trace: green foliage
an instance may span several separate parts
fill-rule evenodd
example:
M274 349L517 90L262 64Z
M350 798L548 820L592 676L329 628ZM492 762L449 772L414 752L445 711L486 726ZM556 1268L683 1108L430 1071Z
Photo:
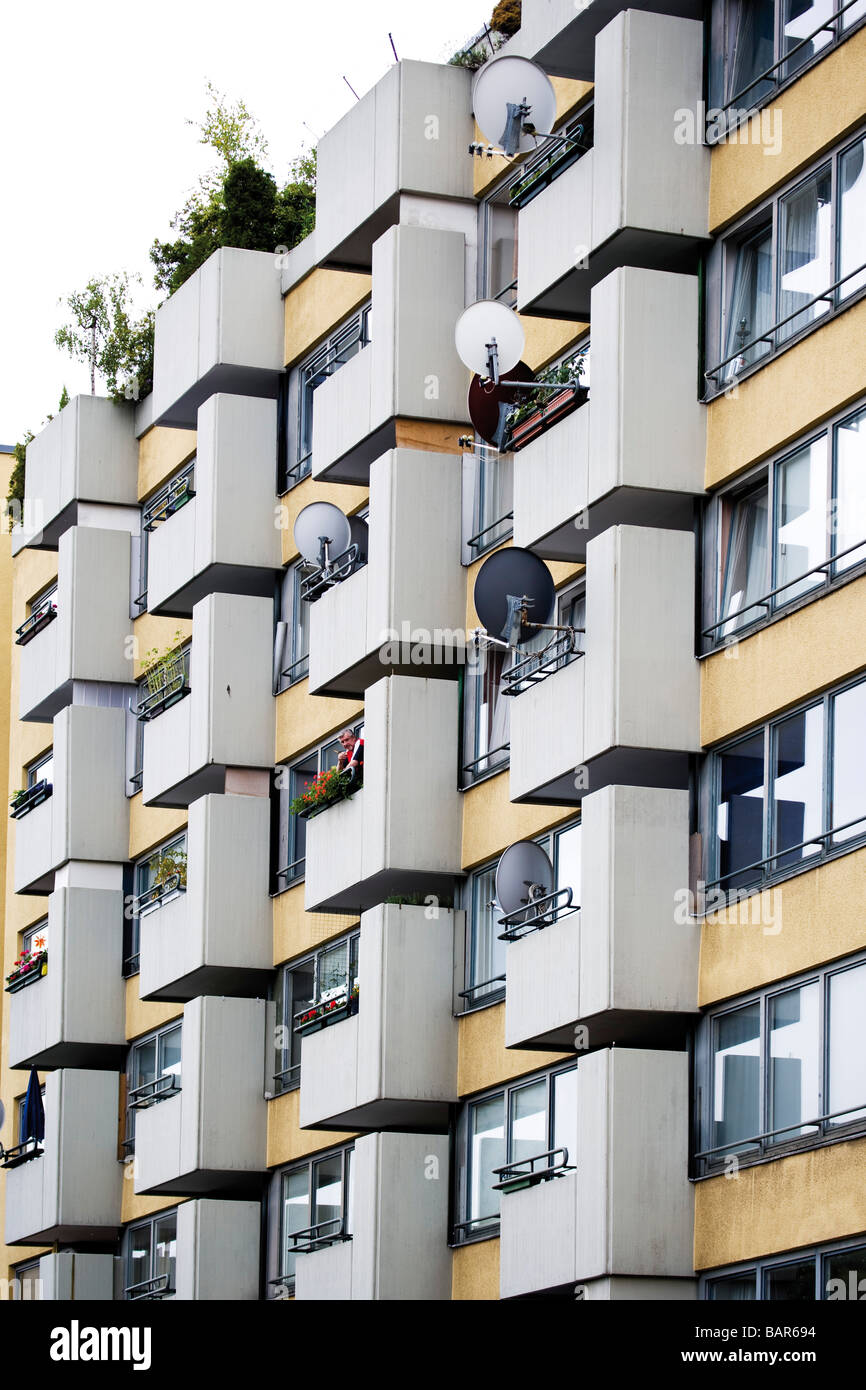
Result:
M521 0L499 0L494 9L490 21L490 28L509 37L516 33L521 28Z
M141 283L140 277L122 273L90 279L83 291L71 294L65 301L72 320L63 325L54 336L56 345L67 350L72 358L91 365L95 329L95 371L103 379L112 398L116 400L138 399L152 390L154 314L150 309L137 318L132 303L132 286Z
M554 369L547 369L541 374L547 384L542 388L520 392L519 400L508 419L508 428L511 432L516 426L535 414L566 388L576 388L580 386L580 381L585 362L585 353L581 352L573 358Z
M35 436L28 430L25 435L24 441L15 444L13 451L15 461L10 477L9 488L6 498L7 528L10 532L16 521L22 518L25 493L26 469L26 450L29 443Z

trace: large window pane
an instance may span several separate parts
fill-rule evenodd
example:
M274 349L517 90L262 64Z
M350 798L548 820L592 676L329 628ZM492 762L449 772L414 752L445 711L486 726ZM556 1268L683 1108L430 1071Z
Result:
M788 585L778 596L777 602L786 603L825 581L822 573L807 575L809 571L827 558L827 439L826 434L780 463L776 471L775 570L773 588Z
M814 33L826 21L831 18L834 11L834 0L782 0L782 56L791 55L782 70L784 77L788 78L810 61L824 48L833 41L834 31L832 27ZM803 43L795 54L790 51ZM813 35L809 42L802 42Z
M840 198L839 221L839 262L838 279L844 277L866 263L866 174L864 170L866 147L866 139L862 139L842 156L839 165ZM845 282L840 288L840 297L849 296L866 285L866 271L862 271Z
M815 1301L815 1257L796 1262L766 1269L763 1276L763 1299L771 1301Z
M547 1085L543 1079L511 1091L509 1122L510 1155L508 1161L514 1163L547 1151Z
M572 1166L577 1164L577 1067L558 1073L552 1077L553 1101L553 1137L552 1144L554 1148L565 1148L568 1153L568 1161Z
M829 1088L827 1113L849 1112L840 1116L838 1123L844 1124L866 1117L866 1008L866 964L855 968L835 973L829 981L829 1041L828 1054Z
M755 341L768 334L773 324L772 233L770 226L764 226L729 252L732 272L732 282L724 357L739 354L726 368L726 379L733 379L740 370L755 362L772 348L772 341Z
M313 1164L314 1180L314 1201L313 1224L319 1226L326 1222L325 1229L320 1234L335 1235L342 1222L343 1206L342 1181L342 1154L337 1154Z
M750 1272L744 1274L724 1277L713 1281L707 1285L708 1299L715 1301L746 1301L757 1300L755 1272Z
M740 1145L742 1141L761 1132L760 1115L760 1005L756 1002L715 1019L713 1026L713 1122L709 1148L719 1148Z
M497 544L513 530L513 457L508 454L494 454L488 450L478 454L476 465L475 500L473 518L474 555L479 555L485 550Z
M498 1216L500 1194L491 1190L494 1183L499 1181L492 1170L505 1164L504 1096L500 1095L474 1104L470 1110L469 1208L467 1220Z
M569 887L573 890L573 906L579 906L581 897L581 845L582 827L579 823L555 835L555 885L558 890Z
M309 1196L309 1170L305 1168L299 1171L284 1173L282 1183L283 1276L294 1277L296 1257L293 1251L293 1244L290 1238L294 1233L307 1229L311 1224Z
M129 1237L129 1251L127 1281L127 1287L133 1287L144 1283L151 1278L151 1270L152 1226L149 1224L132 1228Z
M160 1076L173 1075L179 1078L181 1071L181 1053L182 1031L181 1027L177 1027L162 1035L159 1040L159 1050Z
M831 826L848 827L834 834L831 842L835 845L866 832L866 742L863 737L866 726L866 682L861 682L836 696L833 701L833 741Z
M796 315L778 330L780 340L785 340L828 311L831 305L825 300L803 307L816 296L825 292L833 282L831 230L831 170L826 169L779 202L779 271L780 279L779 318L784 320L790 315Z
M819 1014L820 996L818 983L812 983L772 997L769 1002L769 1127L772 1141L785 1142L816 1131L814 1126L799 1127L802 1121L816 1117L818 1113L819 1073Z
M824 705L817 705L778 724L773 731L774 851L790 849L788 853L777 853L774 868L786 867L822 850L821 842L808 843L810 836L821 832L823 819Z
M167 1276L166 1292L173 1292L175 1288L176 1248L176 1212L169 1216L160 1218L154 1224L154 1256L153 1277Z
M505 974L506 942L499 940L501 910L495 902L495 867L474 875L472 882L472 897L470 917L469 968L468 989L484 983L484 988L476 989L468 1002L475 1003L504 988L504 981L496 978Z
M861 1246L825 1257L824 1262L822 1297L829 1299L835 1294L836 1299L841 1298L862 1300L864 1284L860 1282L866 1280L866 1247ZM834 1285L830 1281L841 1281L841 1290L838 1282Z
M833 553L838 554L857 546L835 566L836 573L866 560L866 545L860 546L859 541L866 539L866 409L840 424L835 431L835 508L833 532Z
M742 96L742 105L752 107L773 89L773 82L767 80L757 83L755 79L774 63L775 0L740 0L739 4L729 3L727 12L728 26L728 57L729 85L726 97L727 101Z
M719 756L720 778L720 793L717 808L717 831L719 843L719 874L723 891L759 882L763 870L746 867L762 860L764 856L764 734L759 732Z
M727 533L725 538L721 617L733 615L718 632L723 637L765 616L768 610L764 605L748 607L752 601L766 595L770 588L768 558L768 502L767 489L765 485L734 502L725 518Z

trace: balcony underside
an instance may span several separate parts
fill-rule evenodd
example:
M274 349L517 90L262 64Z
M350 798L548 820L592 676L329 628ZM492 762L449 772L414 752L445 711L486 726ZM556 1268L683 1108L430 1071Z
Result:
M692 531L694 522L694 498L688 494L649 489L619 488L587 506L584 518L587 524L579 527L575 524L577 518L569 518L558 527L536 540L521 538L520 542L543 559L585 564L587 543L611 527L617 525L634 525L653 528Z
M533 55L536 62L552 75L588 81L593 81L595 66L595 39L602 29L625 7L620 0L592 0L575 17ZM644 11L697 20L703 19L704 7L700 0L649 0L638 7Z
M387 644L394 648L405 647L399 652L400 660L383 660L379 647L348 669L310 688L310 694L363 699L367 688L385 676L394 675L456 680L463 666L463 652L455 652L453 648L444 649L437 644L411 643L400 644L396 642ZM423 659L412 661L413 647Z
M399 220L400 194L395 193L323 259L322 266L330 269L371 272L373 244L386 232L388 228Z
M312 462L315 480L369 486L370 468L373 462L383 454L396 447L396 421L393 417L356 443L339 458L319 471Z
M163 412L162 416L152 423L167 427L195 430L197 426L197 413L199 408L208 398L217 393L262 398L275 399L278 393L279 381L283 373L265 368L247 367L223 363L215 365L184 394Z
M209 794L225 794L225 765L212 764L184 778L172 787L165 790L147 802L148 806L171 808L185 808L200 797Z
M621 229L589 254L587 268L571 268L559 279L526 303L519 297L519 309L521 313L571 320L590 321L591 290L612 272L622 266L689 274L696 274L701 253L709 243L702 238L671 235L667 233L630 227Z
M191 618L193 606L202 599L215 592L262 597L273 596L275 570L267 568L214 563L195 576L180 589L148 610L157 616Z
M6 1241L11 1246L49 1245L54 1243L73 1244L114 1244L122 1232L121 1226L99 1226L58 1224L48 1228Z
M585 795L611 785L626 785L678 789L687 789L689 785L689 755L684 752L655 749L616 747L583 764L581 782L586 784L575 787L576 769L572 767L538 787L520 796L510 798L513 804L579 805Z
M449 901L453 895L455 883L454 875L411 869L390 868L383 870L355 884L342 889L313 906L309 906L305 909L310 912L362 912L395 896L421 894L435 896Z
M184 976L165 985L153 989L140 997L149 1001L186 1002L200 996L227 996L243 998L264 998L274 975L272 971L230 966L203 965Z
M307 1130L369 1132L394 1132L440 1134L448 1134L449 1103L417 1100L381 1099L358 1106L303 1127Z
M255 1198L260 1196L268 1177L266 1173L198 1169L146 1188L136 1187L136 1195L207 1196L215 1199L224 1198Z
M576 1019L564 1025L539 1032L531 1037L507 1044L509 1049L548 1051L560 1051L574 1055L575 1049L575 1029L578 1025L586 1027L593 1051L613 1045L653 1049L663 1051L682 1051L687 1048L689 1034L697 1016L654 1010L609 1009L584 1018Z
M40 1048L27 1057L10 1059L10 1066L14 1069L28 1069L32 1066L48 1070L69 1068L74 1069L116 1071L122 1070L128 1044L93 1043L69 1041L59 1041Z

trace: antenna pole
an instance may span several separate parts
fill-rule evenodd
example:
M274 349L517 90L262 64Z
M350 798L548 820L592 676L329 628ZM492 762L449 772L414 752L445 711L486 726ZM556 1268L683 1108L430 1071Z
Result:
M94 312L91 323L91 349L90 353L91 375L91 395L95 397L95 385L96 357L97 353L96 344L97 317Z
M358 94L352 86L347 77L343 74L343 80L349 88L349 89L355 97L356 100L361 100Z
M392 50L394 54L395 62L399 62L397 51L394 42L393 37L390 31L388 35Z

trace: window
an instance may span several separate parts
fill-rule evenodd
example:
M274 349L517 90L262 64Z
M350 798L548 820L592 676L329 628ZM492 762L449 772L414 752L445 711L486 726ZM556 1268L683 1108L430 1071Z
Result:
M12 818L19 819L28 814L50 797L53 792L53 750L49 750L24 769L23 787L16 791L10 802L10 813Z
M701 1279L703 1299L714 1301L818 1301L861 1300L866 1292L866 1245L855 1240L760 1261L738 1267L732 1272L716 1272Z
M472 534L466 543L473 561L487 550L494 548L511 535L513 528L513 457L507 453L500 453L479 442L476 447L472 522Z
M816 170L781 192L715 248L710 261L710 282L715 284L721 307L720 314L711 294L707 341L718 339L723 359L705 374L711 393L726 388L748 369L767 360L866 286L866 139L863 135L827 159Z
M514 1164L529 1165L531 1160L548 1162L536 1171L549 1174L575 1165L577 1150L577 1120L576 1063L572 1062L510 1084L464 1104L457 1123L457 1216L454 1226L454 1243L498 1234L501 1176L496 1170Z
M312 464L314 394L319 386L367 346L371 340L371 303L367 303L329 335L317 349L282 379L279 407L279 426L278 489L282 494L311 474Z
M124 1295L127 1301L153 1300L172 1296L176 1291L176 1253L177 1211L159 1213L145 1221L137 1223L128 1229L126 1245L126 1280Z
M504 998L507 942L501 939L504 929L500 924L502 911L495 899L495 875L498 860L471 873L463 889L466 912L465 989L459 993L469 1009L486 1006ZM538 837L536 841L549 854L553 868L555 889L571 887L575 906L579 904L581 883L581 825L579 820Z
M179 1092L181 1088L181 1059L182 1023L175 1022L132 1044L128 1055L127 1068L126 1133L124 1148L129 1155L134 1151L136 1111L162 1101Z
M6 978L6 993L16 993L28 986L37 982L47 973L47 936L48 918L46 917L21 932L21 950L18 958Z
M9 1293L12 1301L28 1301L41 1300L43 1295L42 1288L40 1256L21 1263L12 1267L12 1281L9 1287Z
M275 892L281 892L305 875L306 819L289 813L289 805L297 797L301 796L309 783L321 772L337 766L339 754L342 750L339 737L335 736L316 749L312 750L296 763L284 770L278 795L273 802L275 816L278 866L275 873ZM353 726L356 737L360 736L364 727L361 721Z
M270 1283L276 1297L293 1288L298 1257L352 1237L352 1170L353 1144L290 1167L275 1175L275 1193L279 1206L279 1275Z
M300 1081L301 1046L302 1036L354 1014L359 1004L358 981L359 931L331 944L303 960L284 967L278 977L276 989L276 1020L274 1070L274 1093L278 1095L297 1086Z
M866 408L860 407L784 453L744 487L718 498L713 514L717 536L719 584L716 621L703 634L707 644L721 643L807 595L818 596L866 561Z
M810 64L843 40L866 15L865 0L760 0L717 0L713 7L710 70L710 105L714 107L739 106L745 112L766 101ZM733 125L740 113L732 112Z
M130 915L127 919L129 924L128 937L124 951L124 975L129 976L138 972L140 945L140 919L171 901L186 890L187 852L187 834L183 832L165 843L135 864L133 873L134 893Z
M29 766L27 770L27 788L31 789L43 783L53 786L53 748Z
M812 702L808 707L779 719L714 753L708 761L712 802L710 834L710 885L726 893L736 890L756 891L769 881L858 845L866 834L866 783L862 731L866 717L866 681L861 681Z
M55 580L28 603L28 615L24 623L16 629L16 644L21 646L25 645L54 620L57 616L58 582Z
M172 648L155 658L139 685L143 696L135 711L137 718L143 722L148 722L190 694L191 643L187 641L184 645Z
M275 677L275 693L279 693L308 676L309 670L310 604L301 600L301 587L304 575L304 563L296 563L284 573L281 589L281 623L286 624L282 631L282 644L277 654Z
M518 216L516 208L510 206L510 190L514 175L509 175L478 205L478 262L477 299L500 299L511 308L517 301L517 246Z
M134 600L133 607L140 613L147 609L147 593L150 537L152 532L195 497L195 478L196 456L194 455L142 505L142 514L138 552L139 564L138 596Z
M709 1014L700 1025L697 1053L698 1099L701 1145L698 1155L699 1175L724 1169L726 1158L737 1153L741 1162L812 1146L828 1138L866 1130L866 960L862 956L851 963L818 969L795 981L773 986Z
M510 702L502 693L503 673L510 660L510 653L501 648L490 647L474 653L470 648L469 657L476 656L477 660L468 660L462 673L464 717L463 724L463 749L461 786L467 787L506 767L509 759Z

